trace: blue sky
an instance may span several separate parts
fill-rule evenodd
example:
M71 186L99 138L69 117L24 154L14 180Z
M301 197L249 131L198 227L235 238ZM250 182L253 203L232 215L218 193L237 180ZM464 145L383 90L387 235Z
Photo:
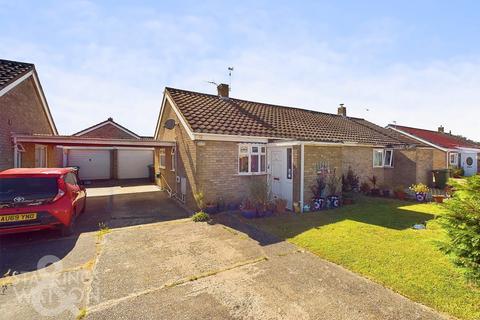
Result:
M443 124L447 130L480 140L479 120L480 116L480 3L473 1L306 1L10 1L0 0L0 57L8 59L35 63L57 125L61 133L70 134L112 116L118 122L143 135L153 135L164 87L169 86L214 93L216 89L205 81L228 82L227 67L234 66L231 95L238 98L301 107L334 113L339 103L346 103L349 115L362 117L383 126L391 122L434 129Z

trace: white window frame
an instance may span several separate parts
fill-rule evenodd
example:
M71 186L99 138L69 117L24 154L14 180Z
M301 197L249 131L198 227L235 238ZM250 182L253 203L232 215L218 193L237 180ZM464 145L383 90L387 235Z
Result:
M175 147L172 147L171 152L171 171L175 171L176 169L176 165L175 167L176 163L176 151Z
M166 169L166 153L165 148L160 148L159 151L159 168L162 169Z
M388 149L373 149L373 167L376 168L393 168L393 162L394 154L394 150L390 148L386 148ZM381 154L381 163L380 165L375 163L375 155L377 154ZM386 156L387 152L390 152L391 154L390 160L388 164L385 163Z
M237 171L239 175L262 175L267 173L267 159L266 144L247 144L243 143L238 145L237 167ZM240 172L240 156L248 156L248 172ZM252 156L258 156L258 172L252 172ZM262 172L262 155L264 160L264 169ZM243 148L248 148L246 153L240 151ZM253 148L258 148L258 152L252 152Z
M459 153L453 152L449 154L449 165L452 166L458 167L459 165ZM454 161L452 163L452 156L454 157Z
M43 168L47 167L47 161L48 157L47 152L47 147L48 146L44 145L35 144L35 167L39 168ZM37 161L37 152L40 152L39 156L44 156L40 158L38 158L38 164Z

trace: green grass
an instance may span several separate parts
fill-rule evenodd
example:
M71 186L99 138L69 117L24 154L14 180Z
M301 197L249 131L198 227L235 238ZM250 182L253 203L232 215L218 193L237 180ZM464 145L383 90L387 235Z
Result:
M405 296L445 313L464 319L480 319L480 289L472 286L463 277L462 270L454 265L448 256L439 250L439 243L448 239L435 217L442 214L441 206L433 204L418 204L384 199L360 198L355 205L347 206L341 209L297 215L292 214L283 216L247 221L258 227L311 251L321 257L331 261L384 285ZM412 230L413 224L427 222L427 230Z

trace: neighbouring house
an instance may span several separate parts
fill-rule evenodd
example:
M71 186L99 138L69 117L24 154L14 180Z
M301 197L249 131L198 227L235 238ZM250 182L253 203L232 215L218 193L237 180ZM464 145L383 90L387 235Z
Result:
M34 65L29 63L19 62L0 59L0 171L8 168L25 166L30 167L44 167L54 163L54 154L53 149L41 144L20 144L11 138L13 134L47 134L53 136L58 134L56 127L51 114Z
M386 127L392 130L417 141L430 146L434 148L434 169L457 168L463 168L466 176L471 176L477 174L480 169L479 163L480 159L480 144L470 141L465 138L446 133L444 127L440 126L437 131L428 130L391 124Z
M195 194L203 193L206 202L239 202L248 196L250 182L254 179L266 179L274 197L286 199L291 210L293 201L301 205L309 203L312 195L310 188L320 173L333 173L339 177L351 167L363 182L376 175L379 187L392 188L400 185L407 186L416 182L431 184L434 154L434 149L423 143L361 119L347 116L346 106L340 105L337 115L295 108L229 98L229 86L221 83L218 87L218 95L207 94L171 88L165 89L155 133L155 140L175 143L172 147L159 148L155 155L155 168L158 178L156 182L192 209L196 209Z
M80 178L87 180L106 179L122 179L145 178L149 176L148 166L153 164L154 148L175 145L172 143L163 143L155 140L151 137L142 137L115 122L110 118L105 121L88 128L71 136L58 134L35 69L33 64L4 60L0 60L0 170L16 167L56 167L75 166L79 167Z

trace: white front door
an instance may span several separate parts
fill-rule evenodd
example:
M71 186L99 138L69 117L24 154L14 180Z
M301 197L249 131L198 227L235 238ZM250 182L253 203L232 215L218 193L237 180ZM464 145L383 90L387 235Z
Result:
M464 172L465 176L472 176L476 174L477 174L477 154L475 153L462 153L461 156L461 165L464 170Z
M282 147L274 147L268 148L269 160L269 180L273 198L276 199L280 198L287 201L287 208L291 210L292 209L293 195L293 167L292 148Z

